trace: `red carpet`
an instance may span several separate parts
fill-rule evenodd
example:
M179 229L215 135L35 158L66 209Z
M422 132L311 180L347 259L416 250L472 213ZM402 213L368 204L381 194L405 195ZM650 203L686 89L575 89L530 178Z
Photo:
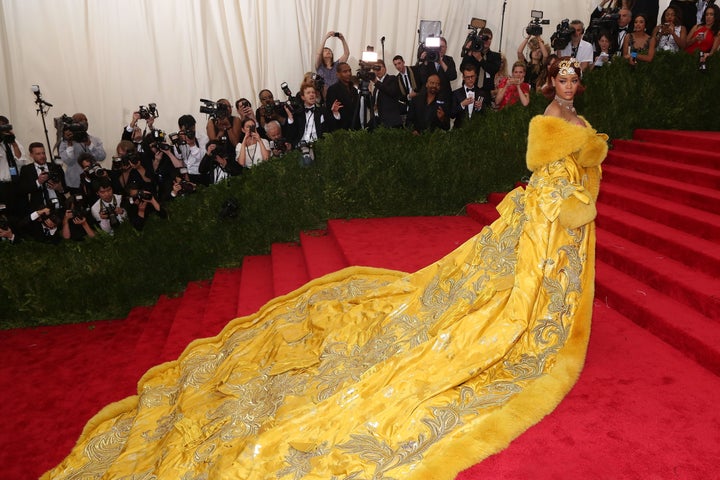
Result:
M720 249L720 183L720 138L719 134L639 131L633 141L617 141L608 159L599 203L597 285L593 328L586 365L577 385L553 413L517 439L504 451L459 474L457 479L697 479L720 478L716 472L720 449L720 412L715 404L720 390ZM58 462L69 451L85 423L101 406L133 393L135 382L149 366L176 357L193 337L215 335L229 318L251 312L274 296L288 292L308 280L349 265L365 265L413 271L443 256L497 217L492 204L469 205L467 216L329 221L327 230L303 233L299 244L273 245L272 255L247 257L239 270L219 270L210 281L192 283L178 298L160 297L153 308L135 308L125 320L0 332L0 393L6 416L0 438L0 478L16 479L35 478ZM489 200L496 203L502 195L492 195Z

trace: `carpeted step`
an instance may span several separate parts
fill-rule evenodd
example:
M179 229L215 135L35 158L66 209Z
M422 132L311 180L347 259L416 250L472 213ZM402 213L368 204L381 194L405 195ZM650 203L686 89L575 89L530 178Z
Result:
M658 290L677 301L712 319L720 320L720 278L716 275L705 274L661 254L656 251L605 230L598 228L596 249L598 259ZM720 321L717 326L720 330Z
M148 369L157 363L161 352L166 340L176 313L180 306L182 300L182 296L172 297L161 295L153 308L142 332L136 342L132 356L132 361L127 367L137 372L137 378Z
M164 362L175 359L180 355L190 341L196 338L202 338L205 331L202 320L208 301L208 296L210 289L210 281L189 282L184 292L179 307L175 315L159 357L159 362Z
M720 375L720 324L657 290L598 259L596 263L596 298L665 341L717 375Z
M275 296L279 296L284 295L298 288L306 283L310 278L308 274L305 260L302 249L298 243L277 243L272 245L271 250L273 283Z
M318 278L326 274L337 271L349 265L333 236L328 234L327 230L315 230L300 233L300 242L306 262L308 274L311 279Z
M710 239L720 239L720 215L714 214L678 203L675 199L665 196L650 195L620 186L609 181L602 183L598 204L609 205L659 223L672 226L676 229L681 230L701 238Z
M406 217L342 220L329 220L327 229L335 238L342 252L350 265L368 266L392 269L407 272L414 272L440 259L480 231L482 227L474 220L466 216L445 216L441 217Z
M664 130L642 129L636 129L633 134L633 139L646 142L657 143L673 146L688 147L695 149L704 150L712 152L720 152L720 132L697 131Z
M496 209L496 205L491 203L475 203L466 205L466 215L471 218L483 226L488 225L495 221L500 216Z
M207 307L203 315L202 322L203 333L200 337L206 337L213 336L220 332L227 322L237 316L238 301L242 271L241 268L225 268L216 271L211 282L211 287L207 297Z
M612 144L613 148L610 153L626 153L646 156L658 160L668 161L675 164L683 164L712 169L716 170L720 168L720 150L703 150L694 143L690 143L681 145L670 145L661 143L647 142L642 142L634 140L613 140Z
M716 189L720 189L720 172L717 167L712 168L695 165L690 158L686 163L670 160L665 160L653 157L648 153L634 153L623 151L614 150L608 153L607 162L632 170L672 179L701 187Z
M243 316L256 312L259 308L274 297L274 292L272 266L272 260L270 255L261 255L257 256L246 256L243 260L236 315Z
M699 480L713 477L720 454L718 438L720 415L716 398L720 393L720 378L604 304L595 301L590 339L585 365L577 383L555 410L512 442L508 448L459 474L456 480L525 480L530 479L633 480L668 479Z
M599 204L596 223L599 229L604 229L635 243L654 250L658 257L665 256L673 259L701 272L714 277L720 276L720 249L715 242L689 234L685 232L625 211L612 205Z
M620 187L632 189L645 193L666 198L673 198L680 203L715 214L720 216L720 190L694 186L686 183L671 179L663 178L648 174L635 171L612 164L604 165L603 172L604 183L610 182Z

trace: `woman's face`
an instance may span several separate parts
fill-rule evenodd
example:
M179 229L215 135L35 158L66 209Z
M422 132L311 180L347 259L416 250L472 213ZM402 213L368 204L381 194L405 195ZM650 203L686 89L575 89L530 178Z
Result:
M634 21L634 31L638 32L645 31L646 25L645 19L641 16L638 16Z
M663 16L663 23L670 23L675 24L676 16L674 9L670 8L668 8Z
M573 100L577 91L580 82L578 74L569 74L565 75L559 74L553 79L553 83L557 95L561 98L568 101Z
M598 47L599 45L601 51L604 52L608 52L610 47L610 41L608 37L603 35L598 40Z
M532 49L531 52L531 59L534 60L541 60L542 58L543 53L541 49L538 47L539 48Z
M706 26L710 26L714 24L715 18L715 13L714 9L710 8L707 8L705 12L705 24Z
M523 80L525 76L525 70L523 67L517 66L515 68L514 66L512 73L512 77L517 80Z

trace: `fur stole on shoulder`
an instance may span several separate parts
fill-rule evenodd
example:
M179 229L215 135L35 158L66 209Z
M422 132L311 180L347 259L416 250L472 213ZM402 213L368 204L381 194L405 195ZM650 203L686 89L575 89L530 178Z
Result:
M575 125L557 117L537 115L530 122L528 137L528 145L526 159L528 169L534 172L539 168L568 156L574 154L579 165L586 168L600 165L607 153L607 135L597 133L582 116L586 126Z

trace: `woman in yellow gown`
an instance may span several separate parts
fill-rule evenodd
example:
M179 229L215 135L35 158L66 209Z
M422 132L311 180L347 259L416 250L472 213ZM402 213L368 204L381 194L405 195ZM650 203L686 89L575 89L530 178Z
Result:
M564 57L551 74L555 97L544 114L531 120L526 164L534 172L527 187L512 190L498 207L500 218L446 257L413 274L354 266L313 281L292 293L269 302L254 315L232 320L217 337L194 341L177 360L152 368L139 382L137 395L106 407L89 422L69 456L43 478L172 479L452 479L461 470L504 448L510 441L554 409L575 382L583 366L589 336L594 287L594 220L601 164L607 151L606 136L596 133L571 107L579 82L579 63Z

